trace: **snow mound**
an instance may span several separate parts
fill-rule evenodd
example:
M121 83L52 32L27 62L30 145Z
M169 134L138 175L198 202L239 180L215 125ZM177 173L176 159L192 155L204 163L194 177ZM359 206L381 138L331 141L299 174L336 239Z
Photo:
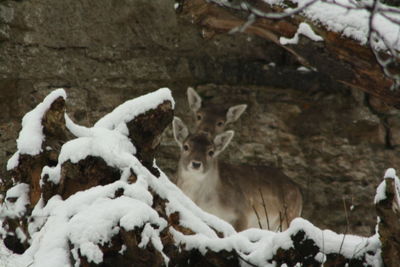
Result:
M397 199L399 199L400 201L400 181L396 174L396 173L395 169L391 168L390 168L388 169L387 169L384 176L384 180L381 182L377 188L376 193L374 200L374 202L375 204L385 199L386 199L386 184L385 180L388 179L393 179L395 182Z
M162 88L156 91L134 99L127 101L116 108L113 111L102 118L93 126L95 127L99 127L108 129L112 130L119 127L124 127L120 125L125 123L131 120L135 117L140 114L142 114L151 109L155 109L159 105L166 101L170 101L172 104L172 108L174 108L175 103L172 97L171 92L168 88Z
M58 161L58 165L52 168L45 166L40 177L48 176L48 180L58 185L61 175L61 165L67 161L71 161L72 163L76 163L90 156L100 157L106 161L109 166L123 169L131 164L133 156L136 152L136 149L127 136L122 134L117 130L111 130L99 128L90 128L86 133L88 136L75 139L69 141L62 146Z
M22 216L26 211L26 207L29 203L29 199L28 195L29 191L29 185L24 183L19 183L8 190L6 194L5 200L5 204L0 207L0 219L5 217L14 218L18 218Z
M347 258L359 258L368 251L379 251L380 245L379 236L375 235L368 238L350 235L337 234L329 230L322 230L316 227L306 220L298 218L291 222L290 226L286 231L277 233L265 230L257 229L249 229L239 233L234 234L224 238L217 239L207 237L201 234L191 235L184 235L178 231L172 230L175 239L189 249L195 248L204 253L208 250L217 251L226 250L228 251L235 250L241 253L241 257L252 264L258 266L275 266L275 263L268 264L267 262L272 259L279 248L288 249L294 247L291 236L295 235L301 231L305 233L305 237L314 241L315 245L320 248L319 256L321 259L325 257L324 255L335 253L339 253L343 255ZM373 266L377 266L372 262L380 262L379 252L368 260Z
M38 105L31 111L24 116L22 120L22 128L19 134L17 141L17 146L18 150L9 160L7 164L7 170L10 170L18 166L19 160L19 155L26 154L34 156L42 152L42 143L45 139L43 132L42 119L46 112L50 107L53 102L57 99L61 97L65 100L67 96L64 89L57 89L52 92Z

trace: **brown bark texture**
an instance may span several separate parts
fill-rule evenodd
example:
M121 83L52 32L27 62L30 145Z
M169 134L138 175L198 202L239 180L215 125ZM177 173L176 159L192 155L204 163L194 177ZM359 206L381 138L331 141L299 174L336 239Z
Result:
M385 266L390 267L399 266L400 260L400 202L398 196L399 192L399 188L397 188L396 183L394 178L385 178L385 185L386 183L385 192L386 198L376 203L376 208L379 218L379 225L378 223L380 239L382 244L382 258Z
M261 18L257 18L255 22L246 27L242 27L247 21L247 15L232 9L220 6L205 0L184 0L180 8L181 16L201 27L203 38L211 38L217 34L225 34L236 28L241 28L243 33L256 36L268 40L284 49L295 57L300 64L323 73L348 86L363 91L380 99L386 104L400 108L400 90L391 91L393 81L384 75L383 71L369 47L360 44L353 40L344 37L339 33L329 31L321 25L316 25L299 15L277 20ZM324 42L314 42L300 36L300 44L285 46L281 45L278 39L282 36L289 38L293 37L300 23L304 21L308 22L316 33L324 38ZM255 1L259 9L271 12L279 12L283 10L278 7L272 7L260 1ZM397 74L399 70L392 70Z

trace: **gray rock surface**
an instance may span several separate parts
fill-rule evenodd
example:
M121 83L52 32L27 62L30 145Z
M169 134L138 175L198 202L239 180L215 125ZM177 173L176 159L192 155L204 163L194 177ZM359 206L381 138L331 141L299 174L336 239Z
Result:
M176 114L190 125L192 122L185 95L187 86L194 86L206 101L224 105L246 103L250 106L242 118L231 127L237 132L234 141L221 158L238 164L271 165L280 167L302 187L305 201L304 216L319 227L328 227L336 231L344 231L346 227L345 204L350 222L350 232L368 235L372 232L376 222L373 200L375 190L386 168L400 166L400 113L375 99L345 87L316 72L299 72L296 61L281 49L270 43L250 36L238 35L227 35L208 40L201 38L201 30L176 16L172 0L90 0L72 1L33 0L13 1L0 1L0 150L1 176L5 176L5 163L16 149L15 143L23 115L35 106L53 89L64 86L68 94L68 114L78 123L89 126L102 116L124 101L164 86L170 87L177 102ZM173 173L176 167L179 151L168 128L159 153L158 163L167 173Z

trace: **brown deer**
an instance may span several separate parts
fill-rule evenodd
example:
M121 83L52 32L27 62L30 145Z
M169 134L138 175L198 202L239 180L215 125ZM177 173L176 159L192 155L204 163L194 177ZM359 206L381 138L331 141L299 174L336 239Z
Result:
M194 112L196 124L196 133L201 131L206 132L212 135L218 134L224 132L225 126L237 120L247 108L247 104L242 104L233 106L227 109L219 105L206 105L203 107L201 98L191 86L187 90L188 101L190 109Z
M212 138L209 134L202 132L190 134L188 129L181 119L175 117L173 121L173 130L175 139L181 148L181 152L176 180L178 187L200 207L204 210L213 214L231 223L237 231L243 230L252 227L259 227L275 231L288 229L290 221L301 215L302 207L302 195L298 186L280 170L272 167L241 165L234 165L218 162L218 155L227 147L234 135L234 131L229 130L219 134Z

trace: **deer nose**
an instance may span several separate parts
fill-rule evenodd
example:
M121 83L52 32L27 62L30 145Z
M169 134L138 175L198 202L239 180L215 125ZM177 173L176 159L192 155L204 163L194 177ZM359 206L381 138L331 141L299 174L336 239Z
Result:
M192 165L193 169L199 169L200 168L202 163L197 161L192 161Z

